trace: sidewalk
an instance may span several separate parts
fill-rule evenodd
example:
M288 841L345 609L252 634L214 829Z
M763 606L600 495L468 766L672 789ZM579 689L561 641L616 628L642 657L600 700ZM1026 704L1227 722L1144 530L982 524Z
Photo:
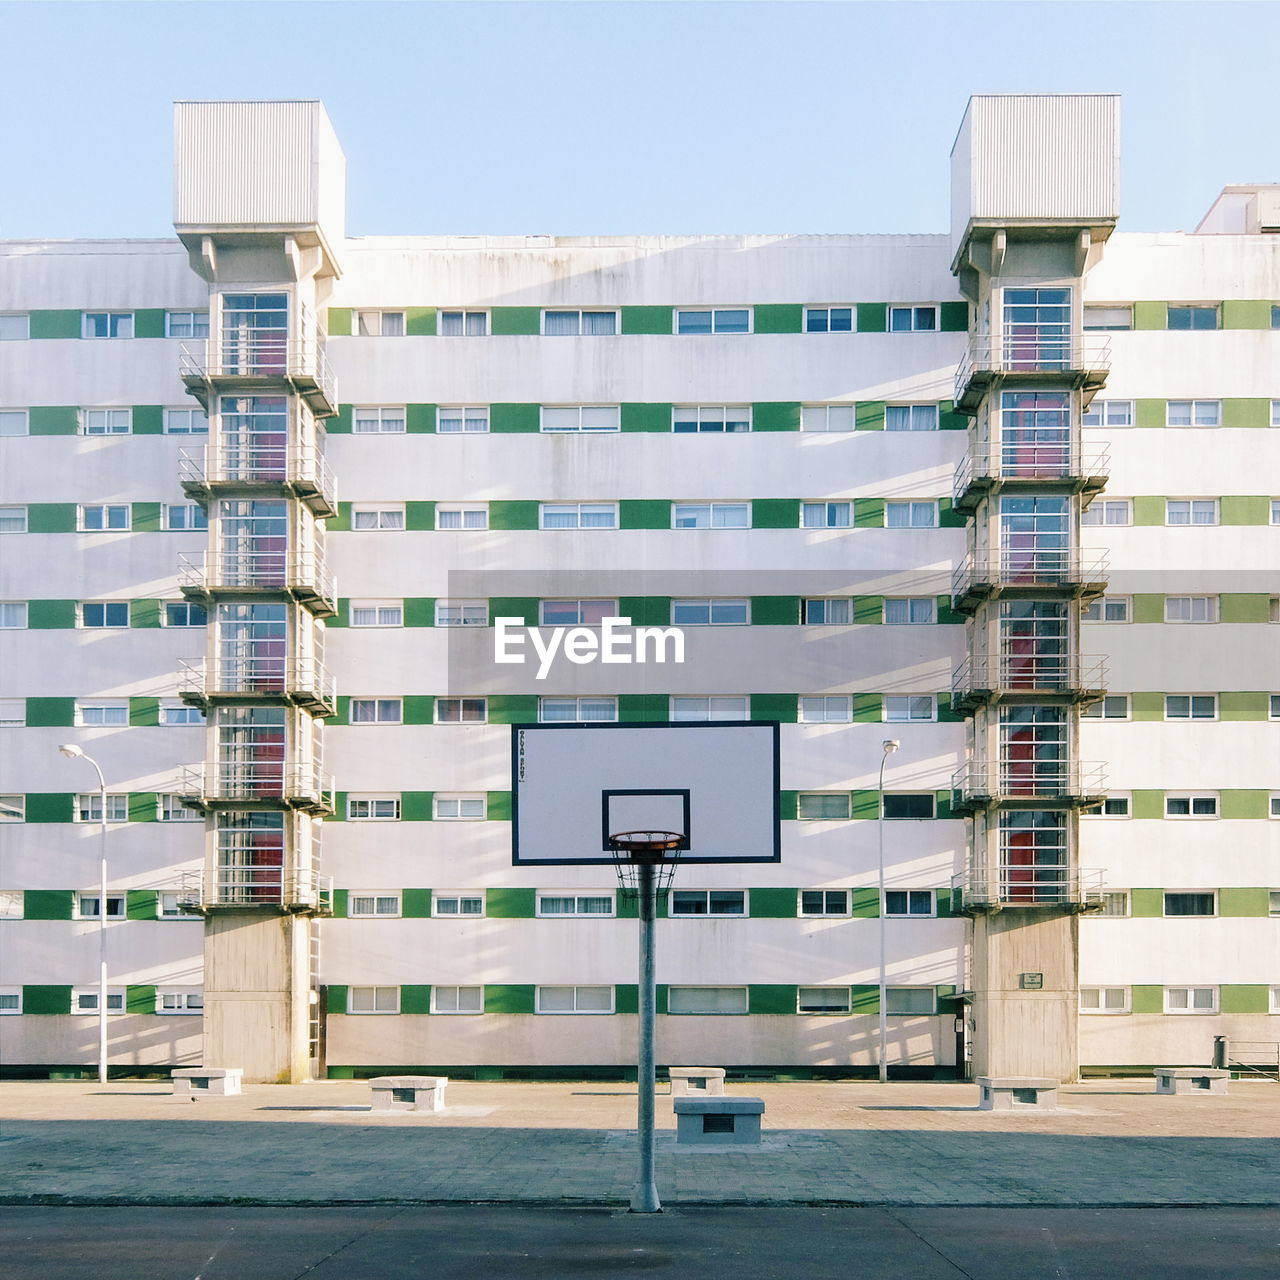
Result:
M624 1084L451 1083L445 1113L371 1115L367 1083L334 1081L297 1086L247 1086L242 1097L176 1101L163 1084L11 1082L0 1085L0 1203L271 1204L407 1204L472 1202L625 1204L635 1164L635 1089ZM659 1096L658 1186L666 1204L844 1204L878 1206L1045 1206L1280 1205L1280 1085L1234 1082L1227 1097L1156 1097L1153 1083L1102 1081L1063 1087L1058 1113L978 1112L976 1086L944 1083L756 1084L731 1087L730 1092L765 1099L765 1139L760 1148L701 1150L675 1147L670 1099Z

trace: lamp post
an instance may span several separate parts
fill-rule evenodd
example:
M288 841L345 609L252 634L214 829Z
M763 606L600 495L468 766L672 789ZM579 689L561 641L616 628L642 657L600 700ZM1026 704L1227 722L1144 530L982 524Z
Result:
M98 763L77 744L63 744L57 749L65 758L84 758L94 769L98 777L100 810L99 839L100 882L99 887L99 968L98 999L98 1027L99 1033L98 1072L99 1082L105 1084L108 1078L108 1042L107 1019L108 1014L107 959L106 931L108 910L107 893L107 796L104 776Z
M884 831L884 775L888 757L899 749L899 740L883 740L882 745L882 757L879 771L878 798L879 804L877 825L878 847L879 928L878 1023L878 1070L880 1083L887 1083L886 936L886 913Z

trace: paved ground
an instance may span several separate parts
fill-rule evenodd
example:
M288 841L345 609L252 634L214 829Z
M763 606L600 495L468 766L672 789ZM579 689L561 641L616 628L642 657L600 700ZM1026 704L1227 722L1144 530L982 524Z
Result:
M249 1086L240 1098L178 1101L161 1084L12 1082L0 1086L0 1204L290 1205L419 1204L474 1202L614 1206L626 1204L633 1175L635 1095L627 1085L454 1082L449 1087L450 1110L438 1115L371 1115L367 1084L335 1081L299 1086ZM1094 1082L1064 1088L1058 1113L1012 1115L977 1111L977 1087L961 1084L763 1084L730 1088L765 1098L766 1141L759 1149L700 1151L674 1146L670 1101L659 1098L658 1187L666 1205L1055 1206L1280 1206L1280 1085L1234 1082L1228 1097L1157 1097L1150 1082Z
M1280 1268L1280 1209L1166 1210L687 1208L641 1217L607 1209L449 1206L436 1208L274 1209L0 1208L0 1256L6 1280L392 1280L603 1280L628 1274L695 1280L788 1280L856 1275L861 1280L1044 1280L1271 1280Z

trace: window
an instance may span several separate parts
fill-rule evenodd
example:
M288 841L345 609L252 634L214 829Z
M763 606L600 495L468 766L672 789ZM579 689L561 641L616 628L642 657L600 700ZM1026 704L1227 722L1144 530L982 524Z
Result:
M1271 525L1280 525L1280 500L1272 499L1270 502L1270 508L1269 513Z
M79 509L79 528L85 531L129 531L131 523L130 517L131 513L129 504L104 504L100 505L81 505Z
M1165 695L1165 719L1170 720L1215 720L1217 716L1217 694L1204 694L1202 695Z
M185 435L208 434L209 427L207 414L201 408L168 408L163 411L163 430L165 434Z
M24 409L6 409L0 411L0 437L9 437L26 436L28 432L28 412Z
M203 1013L203 993L199 991L175 991L157 990L155 1012L160 1015L199 1015Z
M22 1011L22 987L0 987L0 1016L11 1015L20 1015ZM5 317L0 317L1 322Z
M799 914L803 917L842 917L849 914L849 891L844 889L830 890L819 889L800 891Z
M162 505L162 528L171 531L194 531L208 529L207 515L203 507L195 503Z
M930 722L936 718L935 699L933 695L885 695L883 702L883 721L893 723Z
M77 794L75 805L75 822L99 822L103 819L100 792ZM128 794L108 794L106 798L107 805L106 822L124 822L128 820Z
M805 308L805 332L852 332L854 328L854 310L852 306L838 307Z
M1082 1014L1127 1014L1130 1009L1130 993L1128 987L1081 987L1079 994L1079 1009Z
M671 890L669 914L673 916L726 916L741 917L747 914L746 892L742 890Z
M389 917L398 917L401 912L401 901L399 893L383 893L350 891L348 898L348 916L354 918Z
M620 415L618 406L586 406L543 406L541 410L541 432L546 433L571 433L616 432L620 430Z
M1218 596L1167 596L1165 600L1165 621L1169 623L1215 623L1218 617Z
M672 428L674 433L748 433L752 427L750 406L677 405L673 407Z
M538 893L536 912L538 916L555 917L597 917L614 915L614 898L612 894L546 894Z
M617 721L617 699L613 697L585 696L581 697L544 697L539 699L539 721L544 722L572 722Z
M348 988L347 1014L395 1014L399 1012L399 988L395 986L352 986Z
M470 1015L483 1013L483 988L479 986L434 985L431 994L431 1013L442 1015Z
M937 996L934 988L886 987L885 991L886 1013L890 1015L935 1015L937 1011Z
M1276 694L1272 694L1269 698L1269 718L1273 720L1280 719L1280 695Z
M1270 426L1275 427L1280 426L1280 400L1272 400L1270 412ZM0 413L0 434L5 434L3 427L3 415ZM12 434L23 434L26 432L16 432Z
M822 987L800 986L797 992L797 1013L843 1015L851 1012L851 995L849 987Z
M483 698L437 698L435 705L435 718L437 724L484 723L487 719L487 700Z
M30 322L28 313L7 313L0 315L0 341L25 340L29 339L30 333Z
M24 726L26 722L25 698L0 698L0 727L15 727Z
M937 307L933 306L891 306L888 310L888 332L923 331L935 331L938 327Z
M1097 499L1081 515L1081 526L1118 525L1123 526L1132 525L1132 501L1128 499Z
M573 599L569 600L544 600L540 602L540 626L599 626L604 618L618 616L618 600Z
M1268 610L1270 623L1280 623L1280 596L1271 596L1269 600Z
M130 604L126 602L88 602L81 605L81 625L85 628L128 628L130 620Z
M84 435L120 435L129 434L132 429L132 408L117 408L115 409L85 409L82 416Z
M749 623L749 602L744 599L673 599L672 604L672 623L676 625L745 625Z
M1083 412L1081 421L1083 426L1110 427L1130 427L1134 425L1134 402L1130 400L1094 400L1089 408Z
M209 336L209 313L205 311L170 311L166 313L165 329L166 337L173 338L204 338Z
M99 1009L99 989L95 988L73 988L72 995L71 1010L72 1014L96 1014ZM120 988L107 988L107 1014L122 1013L125 1009L125 991Z
M348 820L366 821L399 821L401 817L401 799L399 794L369 795L353 795L348 795L347 814Z
M832 404L830 405L804 405L801 410L801 430L807 432L853 432L856 428L855 406L851 404Z
M484 820L487 812L487 797L483 794L438 794L433 797L433 817L438 820Z
M487 433L489 429L489 406L440 406L437 410L437 432L441 434L454 434Z
M349 723L353 725L360 724L399 724L403 722L402 699L352 698L349 705Z
M488 311L447 310L438 312L438 332L440 336L488 336Z
M1272 818L1280 818L1280 794L1273 793L1270 797L1269 804L1269 816Z
M1168 987L1164 989L1164 1013L1169 1014L1195 1014L1216 1013L1218 1009L1218 988L1210 985L1205 987Z
M614 336L618 330L616 310L544 310L543 315L543 336Z
M168 822L203 822L203 815L197 810L184 805L177 794L160 794L157 799L157 816L159 821Z
M823 696L800 696L799 701L799 718L802 723L849 723L852 719L852 695L825 695Z
M9 533L26 533L28 528L28 514L26 505L6 505L0 507L0 534Z
M351 527L353 531L403 531L405 527L405 511L404 504L385 505L381 506L357 504L352 507Z
M22 919L24 914L24 904L25 894L23 890L0 890L0 919Z
M486 601L479 600L465 601L438 600L436 604L435 617L435 625L439 627L476 626L488 626L488 605Z
M0 629L23 629L27 628L28 612L27 602L14 602L0 602Z
M1083 331L1119 331L1132 329L1132 305L1108 306L1087 305L1083 306Z
M1180 525L1216 525L1219 521L1219 505L1217 499L1189 499L1185 500L1167 500L1166 505L1166 524L1171 526Z
M99 919L101 915L101 896L96 891L77 895L76 902L76 919ZM124 919L126 915L126 897L124 893L107 893L107 919Z
M361 337L372 336L388 337L393 336L405 336L405 317L402 311L356 310L356 334Z
M1167 329L1172 330L1210 330L1219 328L1219 307L1215 304L1210 305L1170 305L1167 310Z
M833 502L806 502L801 504L801 528L850 528L852 523L852 503L847 501L835 501Z
M672 525L673 529L697 529L720 528L743 529L750 527L750 508L748 503L673 503Z
M484 916L484 896L481 892L469 893L445 892L432 894L432 910L434 916L446 918L468 917L477 918Z
M162 616L164 625L168 627L190 627L207 625L207 612L204 606L185 602L180 603L166 602Z
M935 815L935 796L931 793L892 794L886 792L883 796L883 816L886 820L893 819L932 819Z
M1165 816L1169 818L1215 818L1218 813L1218 796L1213 793L1179 793L1165 795Z
M1081 712L1082 717L1109 720L1127 720L1130 715L1129 694L1109 694L1085 707Z
M809 792L799 794L797 800L797 816L798 820L813 821L849 820L851 814L851 798L848 792Z
M484 530L488 528L489 516L487 504L457 505L446 505L438 504L436 508L436 526L438 530Z
M683 309L675 311L676 334L734 334L750 332L751 310L744 308L725 309Z
M539 986L536 991L536 1009L539 1014L612 1014L614 1006L614 989L610 986Z
M352 434L404 434L406 429L406 412L404 406L366 406L353 408L352 425Z
M25 821L25 794L17 793L0 794L0 823L20 823Z
M913 405L887 405L885 409L885 431L935 431L939 429L939 407L935 404L915 404Z
M1272 917L1280 916L1280 891L1273 890L1268 893L1269 901L1269 908L1268 915Z
M746 696L673 696L670 700L669 712L671 720L680 722L701 721L740 720L749 718L749 704Z
M935 915L935 895L933 890L887 890L885 894L885 914L889 917L931 917Z
M1082 621L1089 622L1124 623L1129 622L1130 598L1121 596L1104 596L1090 602L1083 610L1081 616Z
M1216 894L1211 892L1165 892L1163 896L1163 910L1165 916L1195 916L1199 917L1214 916L1216 912Z
M1128 891L1106 891L1101 894L1101 910L1097 913L1100 917L1115 918L1128 917L1130 913L1130 896Z
M883 622L888 625L921 624L931 624L937 621L937 603L934 597L908 597L906 598L886 598L883 603Z
M804 600L803 611L803 622L808 625L850 625L853 621L853 613L852 600L847 598L814 598Z
M748 1013L748 989L744 986L710 987L670 986L668 990L668 1013L674 1015L738 1015Z
M86 702L76 703L76 721L79 725L87 727L101 727L124 726L128 725L128 703L124 701L116 702Z
M1217 400L1169 400L1167 404L1166 424L1170 427L1215 427L1221 425L1221 402Z
M134 318L132 312L85 312L82 316L82 337L87 339L98 338L132 338L134 334Z
M540 504L540 527L545 530L574 529L589 530L618 528L618 508L616 503L583 503L555 504Z
M403 627L403 603L399 601L354 601L350 603L350 615L349 626L354 627Z
M938 523L938 504L934 501L891 501L885 503L885 528L935 528Z

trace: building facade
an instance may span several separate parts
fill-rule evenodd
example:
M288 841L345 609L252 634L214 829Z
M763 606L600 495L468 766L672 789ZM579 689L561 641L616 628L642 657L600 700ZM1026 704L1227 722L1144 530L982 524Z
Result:
M271 1081L416 1067L494 1075L624 1072L635 1056L635 912L606 867L512 868L512 724L760 719L781 724L781 862L679 869L659 927L659 1060L818 1076L875 1072L883 1002L891 1074L1052 1074L1210 1060L1215 1035L1263 1045L1280 1040L1280 327L1280 188L1227 187L1195 234L1117 231L1117 100L1070 95L973 98L952 151L953 226L948 236L346 237L342 153L319 103L178 103L174 240L0 243L0 1074L78 1071L95 1061L98 935L106 914L110 1064L121 1071L208 1062ZM610 616L683 629L690 648L682 664L495 663L496 626L594 628ZM106 774L106 813L88 764L57 755L65 742L80 744ZM103 817L110 888L95 887Z

